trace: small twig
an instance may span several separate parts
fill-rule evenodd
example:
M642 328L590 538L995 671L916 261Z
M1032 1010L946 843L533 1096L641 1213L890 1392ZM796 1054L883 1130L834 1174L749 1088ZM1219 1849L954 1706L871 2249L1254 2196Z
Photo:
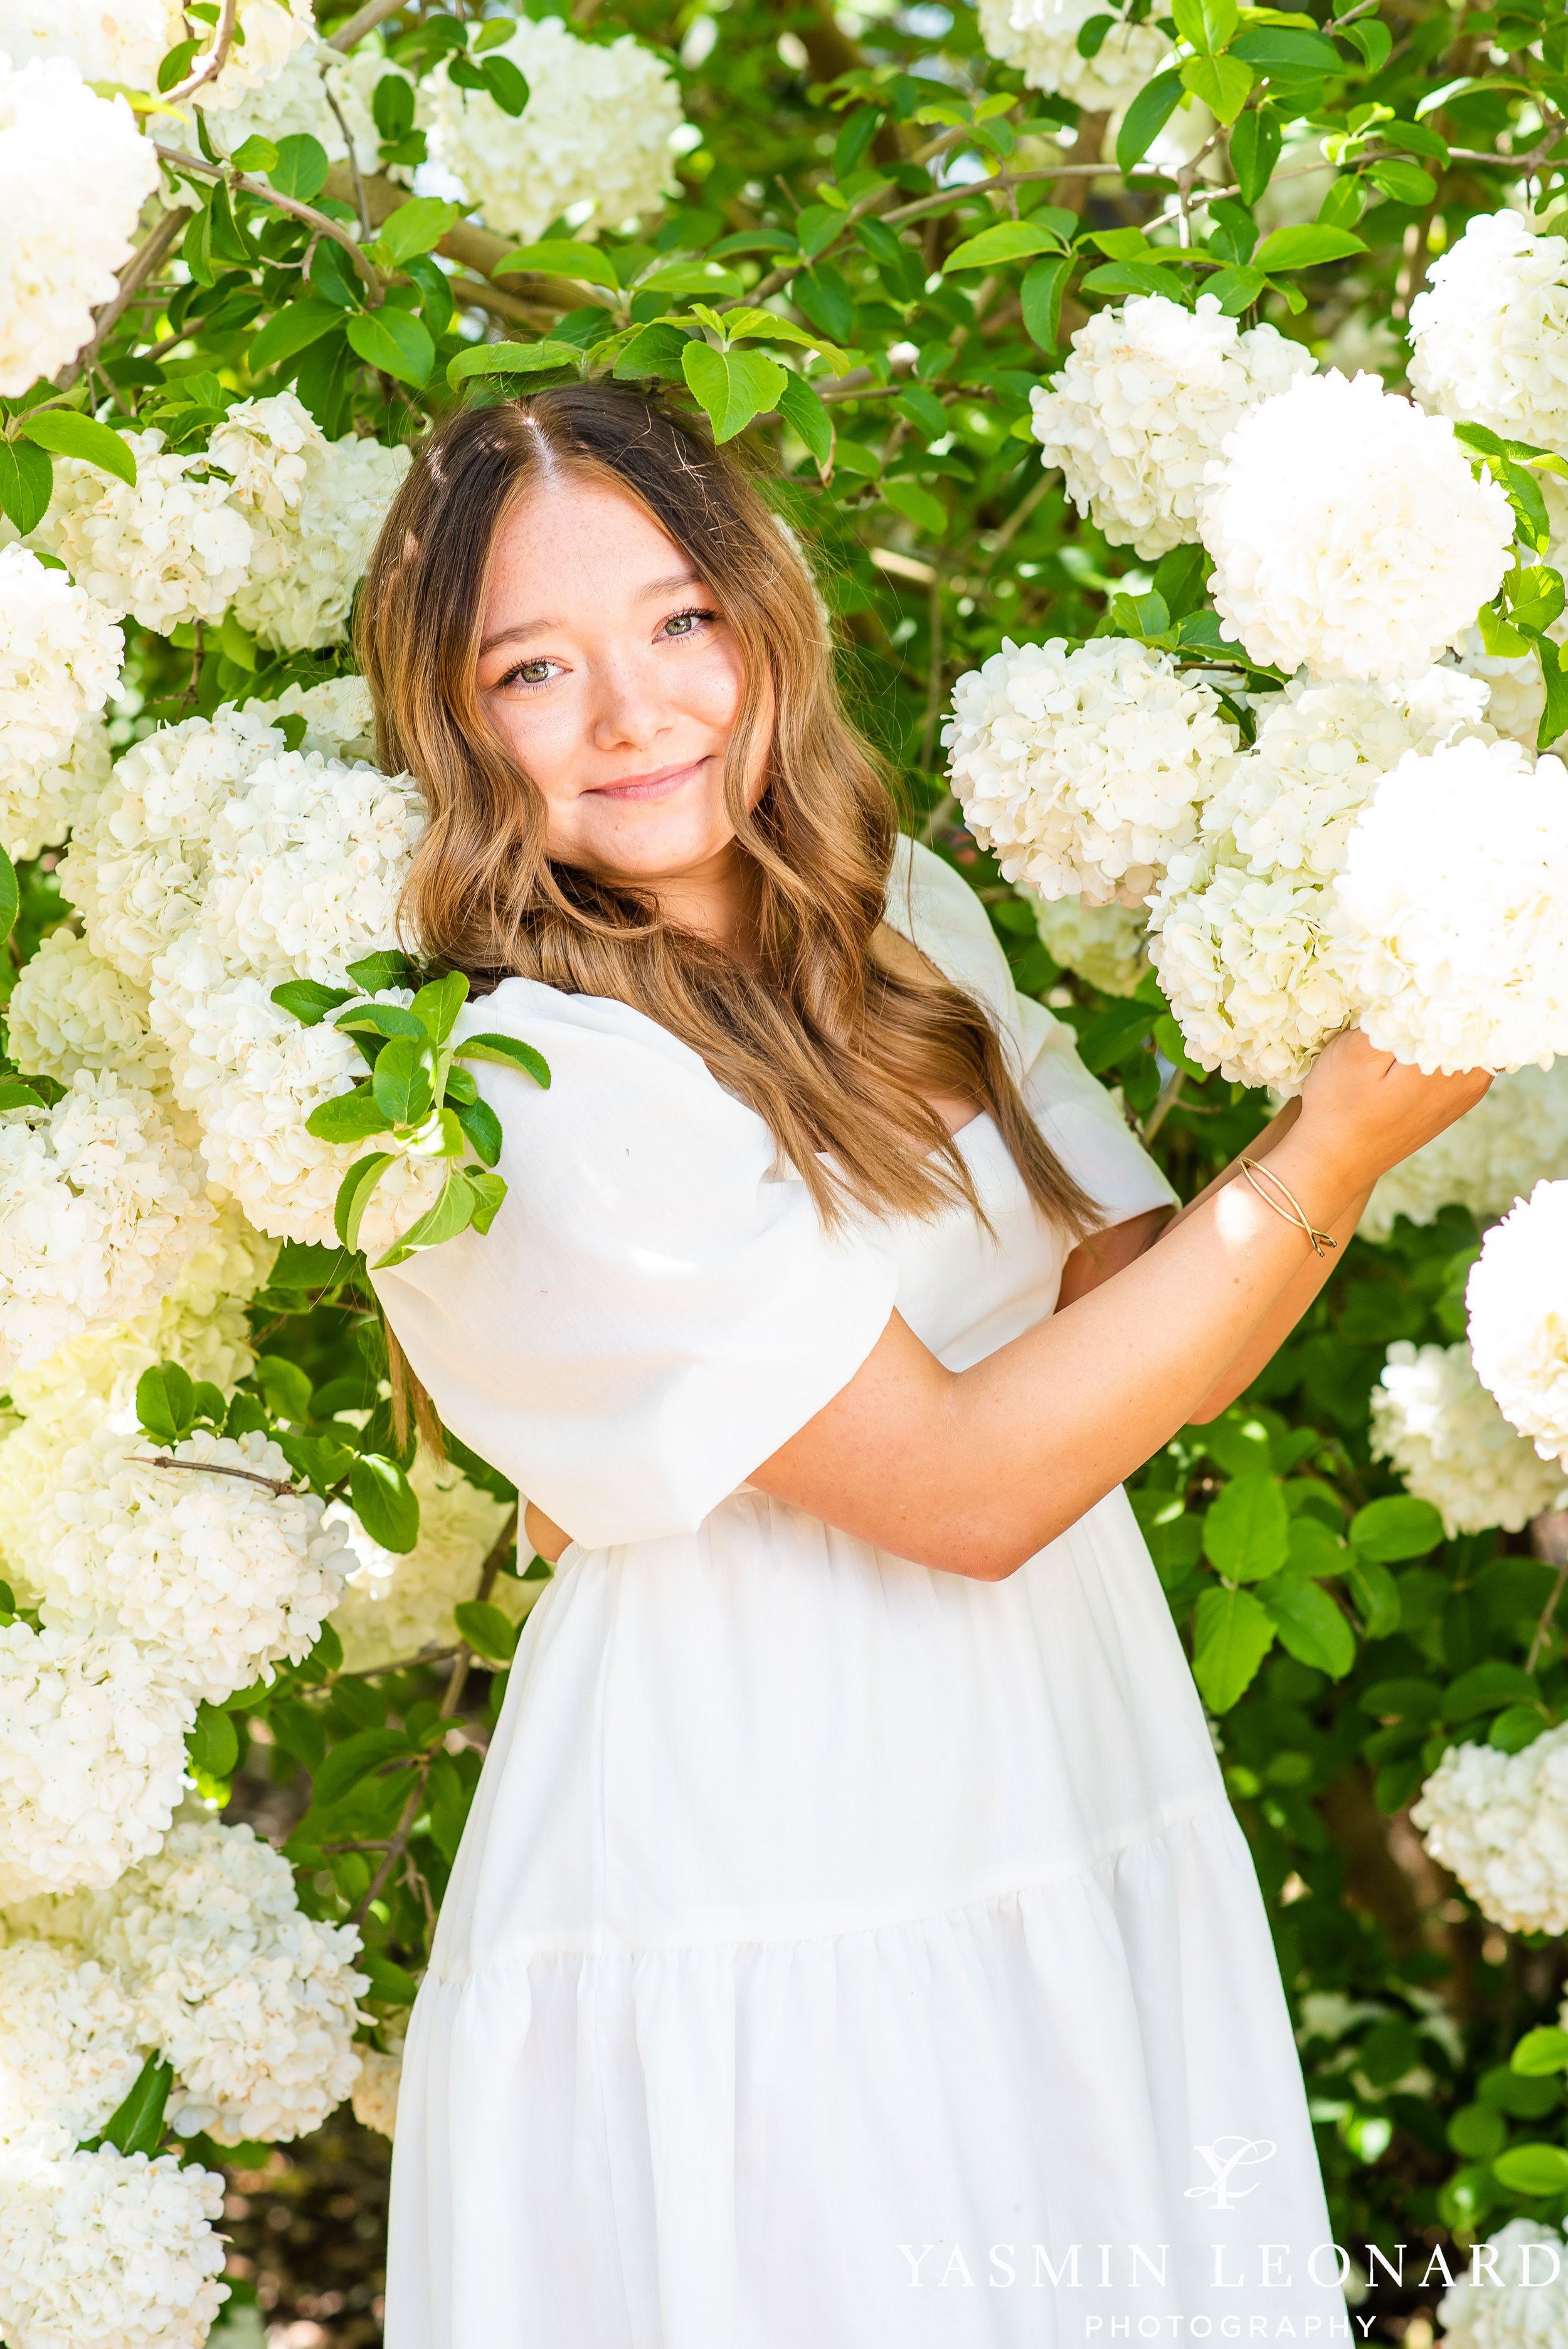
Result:
M405 5L405 0L368 0L331 36L327 46L346 54L366 34Z
M161 105L171 109L183 103L221 73L228 59L233 38L238 13L238 0L222 0L213 47L197 61L194 69L187 78L160 96Z
M338 101L332 88L325 63L321 70L323 92L345 141L355 191L356 207L365 238L368 241L373 233L373 226L366 200L364 182L357 161L355 142Z
M220 164L209 163L205 158L155 142L155 152L177 171L224 181L232 191L248 194L308 224L318 236L326 235L345 249L367 287L378 297L384 288L385 279L368 260L355 238L340 224L316 211L313 206L280 193L265 181Z
M1043 469L1040 478L1016 507L1012 513L994 536L986 552L989 557L988 568L994 568L995 560L1006 548L1022 525L1029 517L1053 484L1054 471Z
M449 1661L459 1653L458 1647L449 1646L427 1651L378 1666L340 1671L332 1676L334 1682L349 1679L378 1677Z
M168 1454L157 1455L127 1455L130 1464L143 1464L163 1469L213 1475L253 1483L263 1486L276 1496L297 1493L300 1489L292 1479L283 1480L272 1478L259 1473L214 1463L179 1460Z
M192 623L192 657L190 678L180 705L181 711L187 709L195 698L199 691L201 674L204 654L204 624L199 619Z
M1568 1579L1568 1560L1559 1567L1552 1590L1538 1620L1528 1654L1525 1668L1528 1672L1533 1672L1542 1651L1549 1636L1556 1609Z
M931 771L943 695L944 655L942 620L942 601L943 583L940 573L934 573L929 592L928 607L928 672L925 719L923 730L921 767L923 772Z
M53 378L56 388L63 391L75 381L84 367L91 364L111 329L161 264L182 233L191 215L189 209L181 205L167 211L120 273L117 294L96 313L93 336L88 345Z
M945 793L923 823L918 836L923 845L931 846L938 833L959 811L959 802L950 792Z
M1171 1112L1179 1102L1185 1082L1185 1071L1177 1067L1162 1087L1154 1105L1148 1122L1142 1130L1142 1140L1145 1146L1151 1143Z

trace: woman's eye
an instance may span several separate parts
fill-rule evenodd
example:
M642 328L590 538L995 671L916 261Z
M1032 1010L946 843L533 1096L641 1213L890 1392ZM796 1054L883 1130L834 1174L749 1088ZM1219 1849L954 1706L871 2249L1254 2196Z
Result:
M541 657L516 664L501 681L503 686L537 686L548 683L555 664L545 657Z
M690 610L672 616L664 625L665 636L676 638L689 637L716 618L716 615L710 611Z

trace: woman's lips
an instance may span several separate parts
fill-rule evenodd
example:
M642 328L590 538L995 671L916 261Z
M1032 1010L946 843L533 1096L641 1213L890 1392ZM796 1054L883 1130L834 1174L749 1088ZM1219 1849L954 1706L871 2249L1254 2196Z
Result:
M699 760L646 774L629 776L609 783L590 787L593 795L623 802L652 802L670 797L696 776L707 759Z

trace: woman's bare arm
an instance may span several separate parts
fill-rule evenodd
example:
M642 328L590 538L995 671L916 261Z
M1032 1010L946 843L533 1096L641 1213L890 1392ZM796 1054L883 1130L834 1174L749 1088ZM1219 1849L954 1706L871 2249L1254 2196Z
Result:
M896 1315L853 1381L750 1477L762 1489L892 1553L980 1579L1000 1579L1068 1526L1195 1415L1306 1302L1324 1271L1304 1235L1243 1182L1222 1181L1178 1216L1155 1245L1042 1324L963 1373L949 1372ZM1482 1075L1430 1079L1379 1052L1355 1031L1335 1040L1311 1073L1300 1114L1274 1139L1270 1158L1316 1226L1334 1232L1351 1228L1377 1176L1472 1107L1489 1081Z

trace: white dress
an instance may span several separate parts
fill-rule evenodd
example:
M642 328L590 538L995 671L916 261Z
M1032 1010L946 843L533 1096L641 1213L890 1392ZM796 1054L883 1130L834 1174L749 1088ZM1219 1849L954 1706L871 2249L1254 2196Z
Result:
M393 2170L387 2349L1021 2349L1024 2344L1348 2337L1299 2071L1255 1876L1152 1564L1120 1489L1007 1579L989 1585L899 1560L762 1495L745 1477L851 1379L896 1309L948 1366L976 1361L1052 1310L1064 1254L984 1116L960 1138L996 1238L963 1210L826 1237L799 1178L774 1174L771 1137L687 1047L626 1006L511 978L464 1019L526 1037L552 1063L551 1090L494 1066L478 1072L504 1124L508 1199L496 1223L376 1278L391 1322L449 1423L574 1537L528 1621L408 2031ZM1016 994L981 907L937 858L915 851L891 896L888 918L986 1003L1016 1048L1031 1104L1061 1158L1117 1222L1172 1196L1054 1019Z

